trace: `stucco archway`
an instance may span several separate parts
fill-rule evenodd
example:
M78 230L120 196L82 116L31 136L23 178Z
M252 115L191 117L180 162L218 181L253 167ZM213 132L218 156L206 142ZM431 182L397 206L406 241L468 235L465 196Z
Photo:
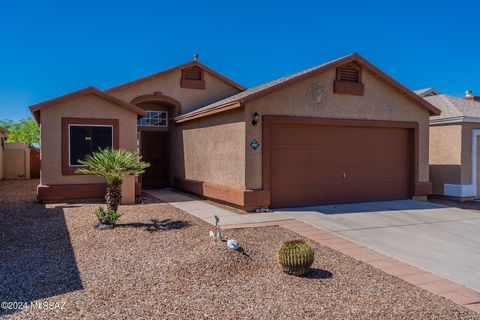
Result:
M131 104L136 105L147 102L154 102L163 103L167 104L172 105L175 107L175 114L178 115L181 113L181 103L177 100L171 97L164 95L159 91L157 91L152 94L148 94L139 96L135 98L131 101Z

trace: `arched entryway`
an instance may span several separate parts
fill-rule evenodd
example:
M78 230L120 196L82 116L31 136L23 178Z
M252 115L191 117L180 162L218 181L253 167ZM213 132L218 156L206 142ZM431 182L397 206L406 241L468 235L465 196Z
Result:
M150 167L146 169L144 174L140 178L140 182L143 188L164 188L170 185L169 179L170 167L170 132L174 123L172 120L181 112L181 104L175 99L165 96L158 91L153 94L141 96L134 98L131 103L145 110L147 113L146 117L139 119L137 124L138 138L138 146L139 152L142 156L144 161L150 163Z

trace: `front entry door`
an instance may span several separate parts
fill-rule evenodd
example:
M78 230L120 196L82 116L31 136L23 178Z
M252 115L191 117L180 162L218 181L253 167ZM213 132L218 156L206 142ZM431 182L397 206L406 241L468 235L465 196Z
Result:
M150 167L146 169L144 174L142 176L142 188L161 188L169 186L168 177L169 157L168 136L168 132L148 131L142 131L141 136L141 148L143 159L143 161L150 163Z

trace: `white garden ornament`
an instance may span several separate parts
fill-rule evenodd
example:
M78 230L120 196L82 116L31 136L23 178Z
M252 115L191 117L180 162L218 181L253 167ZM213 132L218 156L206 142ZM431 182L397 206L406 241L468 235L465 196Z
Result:
M234 250L238 250L240 247L240 245L238 241L233 239L229 239L227 242L227 247L230 249Z

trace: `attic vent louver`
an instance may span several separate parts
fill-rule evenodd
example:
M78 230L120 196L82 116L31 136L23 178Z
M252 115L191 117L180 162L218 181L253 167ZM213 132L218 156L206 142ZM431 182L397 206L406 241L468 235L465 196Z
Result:
M191 66L193 67L186 68L182 70L181 83L181 87L183 88L194 89L205 89L204 70L201 68L197 66Z
M334 84L334 93L340 94L344 94L362 96L364 95L364 85L362 82L362 68L358 63L352 62L338 67L336 70L336 78Z
M193 68L186 69L183 71L183 75L184 79L189 80L202 80L202 71L200 68L192 67Z
M360 77L359 70L354 68L350 66L345 66L340 69L340 81L344 81L351 82L359 83L360 81Z

